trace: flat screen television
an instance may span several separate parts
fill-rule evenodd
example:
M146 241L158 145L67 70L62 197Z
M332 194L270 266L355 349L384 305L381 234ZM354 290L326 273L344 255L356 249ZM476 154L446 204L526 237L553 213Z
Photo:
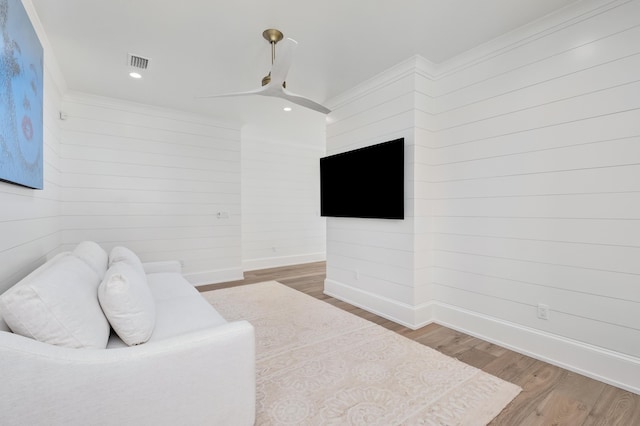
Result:
M321 158L320 163L321 216L330 217L346 217L392 219L404 219L404 138L390 141Z

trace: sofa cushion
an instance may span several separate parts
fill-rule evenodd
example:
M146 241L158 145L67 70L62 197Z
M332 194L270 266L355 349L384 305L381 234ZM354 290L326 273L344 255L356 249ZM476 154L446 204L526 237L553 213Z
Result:
M110 251L109 256L109 268L113 264L117 262L123 262L127 263L133 267L143 275L145 275L145 271L141 261L137 255L131 250L125 247L121 246L116 246Z
M227 322L204 298L197 289L180 274L167 272L147 274L147 280L151 291L156 302L156 326L150 341L157 341L194 331L223 324Z
M87 263L96 273L100 280L103 278L108 266L108 253L99 245L92 241L84 241L79 243L73 251L73 254Z
M162 300L156 301L157 318L156 319L156 326L152 335L149 341L158 341L177 336L187 333L220 325L227 322L200 294L195 296L183 297L172 300Z
M0 309L4 320L14 333L55 345L76 348L106 348L110 327L98 303L97 290L100 281L95 272L87 263L70 253L61 253L34 271L0 296Z
M155 327L156 317L155 303L153 297L146 281L146 276L126 261L119 261L111 264L98 290L98 298L105 315L116 333L127 345L136 345L146 342L150 337Z
M147 282L155 300L174 300L183 297L195 297L202 298L202 297L198 290L179 273L152 273L147 275Z

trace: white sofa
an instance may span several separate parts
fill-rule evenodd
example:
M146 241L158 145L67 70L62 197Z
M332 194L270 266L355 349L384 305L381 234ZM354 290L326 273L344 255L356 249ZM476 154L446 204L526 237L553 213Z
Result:
M179 262L158 262L138 265L144 279L132 278L115 270L133 271L135 267L117 262L95 243L83 242L74 251L57 255L0 296L0 424L7 425L249 425L255 421L255 348L253 327L246 321L226 322L181 274ZM115 292L115 298L107 300L107 291ZM128 344L117 334L127 335ZM122 313L123 306L133 311Z

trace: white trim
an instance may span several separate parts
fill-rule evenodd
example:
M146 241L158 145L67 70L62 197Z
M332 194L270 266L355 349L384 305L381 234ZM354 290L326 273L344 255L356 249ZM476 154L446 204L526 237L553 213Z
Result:
M503 54L517 48L581 21L581 20L588 19L604 10L612 9L630 1L631 0L585 0L567 5L562 8L506 33L462 53L436 66L431 74L436 81L462 69Z
M228 269L223 269L190 273L183 274L186 279L195 286L199 286L218 283L245 279L241 268L230 268Z
M406 77L415 75L416 69L420 69L425 74L430 74L427 69L431 68L428 60L418 55L415 55L390 68L346 91L326 101L325 104L334 111L343 106L371 93L378 91L382 88Z
M323 293L334 298L338 299L414 330L418 329L433 322L433 303L429 302L417 306L413 306L352 287L330 279L325 279Z
M560 29L571 26L577 21L587 19L603 11L617 7L631 0L586 0L581 2L570 4L558 10L486 42L438 64L432 62L422 56L417 54L379 73L375 76L327 100L325 104L333 110L337 110L344 105L397 81L409 75L415 74L432 81L437 81L463 69L503 54Z
M243 271L250 271L269 268L301 264L314 262L325 261L326 259L326 254L324 251L319 253L315 253L298 255L286 256L252 259L243 261Z
M149 104L140 103L118 98L114 98L70 90L63 95L63 103L73 103L95 107L99 107L121 111L126 111L131 113L164 118L171 120L175 120L187 122L199 125L228 130L237 132L240 138L242 123L239 121L214 118L201 114L181 110L171 109Z
M438 324L470 335L531 357L640 395L640 377L636 374L640 369L640 359L602 348L473 312L439 302L429 302L415 307L355 288L327 278L324 284L324 294L338 299L414 330L434 322Z
M640 394L640 359L602 348L516 324L479 314L446 304L435 302L433 308L434 322L520 353L620 388Z

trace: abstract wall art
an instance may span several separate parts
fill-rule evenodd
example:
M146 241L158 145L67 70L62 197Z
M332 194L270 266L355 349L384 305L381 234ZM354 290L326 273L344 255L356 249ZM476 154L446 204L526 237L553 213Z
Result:
M17 0L0 0L0 180L9 182L36 189L43 189L43 49L21 1Z

